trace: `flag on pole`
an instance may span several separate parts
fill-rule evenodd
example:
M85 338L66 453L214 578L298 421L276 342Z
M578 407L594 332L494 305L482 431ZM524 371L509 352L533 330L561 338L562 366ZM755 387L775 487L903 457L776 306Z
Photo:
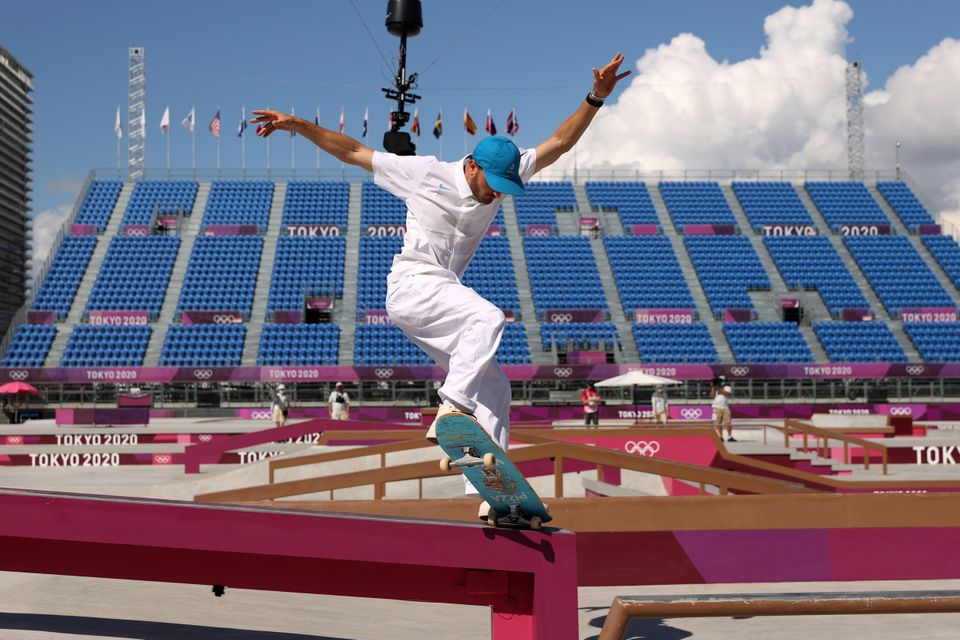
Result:
M247 122L245 116L245 107L242 107L241 112L241 116L240 120L238 124L238 137L242 137L247 127Z
M418 110L415 109L411 125L411 132L415 134L418 138L420 135L420 126L418 114Z
M343 134L344 132L344 108L342 105L341 110L341 112L339 122L339 133Z
M438 139L442 136L442 109L438 113L433 130L433 135Z
M180 125L192 134L195 130L195 106L182 121Z
M363 123L362 128L362 132L361 137L366 138L368 134L368 108L365 107ZM391 117L392 119L392 114Z
M220 137L221 121L220 110L218 109L216 113L208 125L208 129L214 137L218 138Z
M167 106L162 116L160 125L160 129L162 133L169 133L170 127L170 119L169 106Z
M497 134L497 130L491 113L491 109L488 108L486 119L485 128L488 134L492 136Z
M290 137L293 138L297 135L296 134L295 131L291 130L290 133ZM295 107L292 106L291 109L291 115L295 115Z
M319 106L317 105L316 109L314 122L318 127L320 124L320 115Z
M121 117L120 113L120 109L118 106L116 113L114 130L118 140L122 138L123 134L123 130Z
M518 120L515 114L515 110L513 108L507 118L506 127L506 132L511 136L515 136L519 129L519 125Z
M468 112L468 111L465 107L464 112L464 128L467 133L471 135L475 134L477 130L477 126Z

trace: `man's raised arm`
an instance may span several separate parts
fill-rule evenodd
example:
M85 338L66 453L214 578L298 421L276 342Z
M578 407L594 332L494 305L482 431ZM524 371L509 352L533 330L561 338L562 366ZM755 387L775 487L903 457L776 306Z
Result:
M258 117L251 119L253 123L262 125L256 130L259 136L266 137L278 130L292 131L310 140L320 148L345 163L357 166L372 172L373 150L350 137L340 133L323 128L305 119L277 111L267 110L254 110L253 114Z
M630 70L618 75L617 72L624 59L622 53L618 53L602 70L593 69L594 80L593 90L575 112L561 124L552 136L536 147L536 170L539 171L554 163L562 155L573 148L589 125L606 98L610 95L618 82L630 74Z

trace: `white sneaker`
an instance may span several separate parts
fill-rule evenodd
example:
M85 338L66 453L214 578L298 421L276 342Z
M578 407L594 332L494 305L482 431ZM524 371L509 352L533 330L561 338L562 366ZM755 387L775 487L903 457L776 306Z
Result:
M456 406L451 403L444 402L439 405L436 416L427 433L426 439L433 444L437 444L436 431L436 424L441 418L454 413L474 417L470 414L467 414L462 411Z

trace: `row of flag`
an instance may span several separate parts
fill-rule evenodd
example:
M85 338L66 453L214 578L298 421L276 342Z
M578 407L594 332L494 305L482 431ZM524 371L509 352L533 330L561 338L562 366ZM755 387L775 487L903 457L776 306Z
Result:
M519 124L515 109L512 109L507 118L505 126L506 133L514 137L519 130ZM219 108L208 124L208 131L215 137L219 138L221 133L221 112ZM196 110L194 106L181 122L181 126L192 134L196 131ZM463 119L464 131L470 135L475 135L478 127L465 107ZM496 135L498 131L491 110L488 108L484 128L489 135ZM164 109L160 124L161 133L168 134L170 130L170 110L169 106ZM439 139L443 133L443 114L441 109L438 113L433 129L433 136ZM415 110L411 122L411 132L418 137L422 134L418 110ZM245 108L242 108L237 130L238 137L242 137L248 126ZM118 139L123 137L123 126L119 107L117 107L114 130ZM361 137L366 138L368 134L369 111L365 107L363 120ZM338 129L340 133L344 133L345 127L344 109L341 108ZM317 106L314 123L320 126L320 112ZM392 114L391 114L388 124L392 129Z

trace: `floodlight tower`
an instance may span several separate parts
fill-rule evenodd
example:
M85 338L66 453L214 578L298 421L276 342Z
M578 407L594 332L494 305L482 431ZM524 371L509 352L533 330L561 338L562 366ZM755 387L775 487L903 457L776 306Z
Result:
M847 129L848 167L851 180L860 180L864 179L865 149L865 131L863 113L863 72L861 62L853 61L846 66Z
M421 97L410 92L417 79L416 72L407 77L406 62L407 36L413 37L419 34L423 26L421 0L388 0L385 24L389 33L400 38L399 59L393 88L384 88L387 99L396 101L397 109L391 113L391 130L384 134L384 148L389 152L401 155L415 155L416 151L409 133L400 131L408 122L410 115L405 109L406 104L413 105Z
M129 52L128 142L128 171L130 180L143 179L145 169L145 148L146 126L145 101L146 82L145 71L145 50L141 47L130 47Z

